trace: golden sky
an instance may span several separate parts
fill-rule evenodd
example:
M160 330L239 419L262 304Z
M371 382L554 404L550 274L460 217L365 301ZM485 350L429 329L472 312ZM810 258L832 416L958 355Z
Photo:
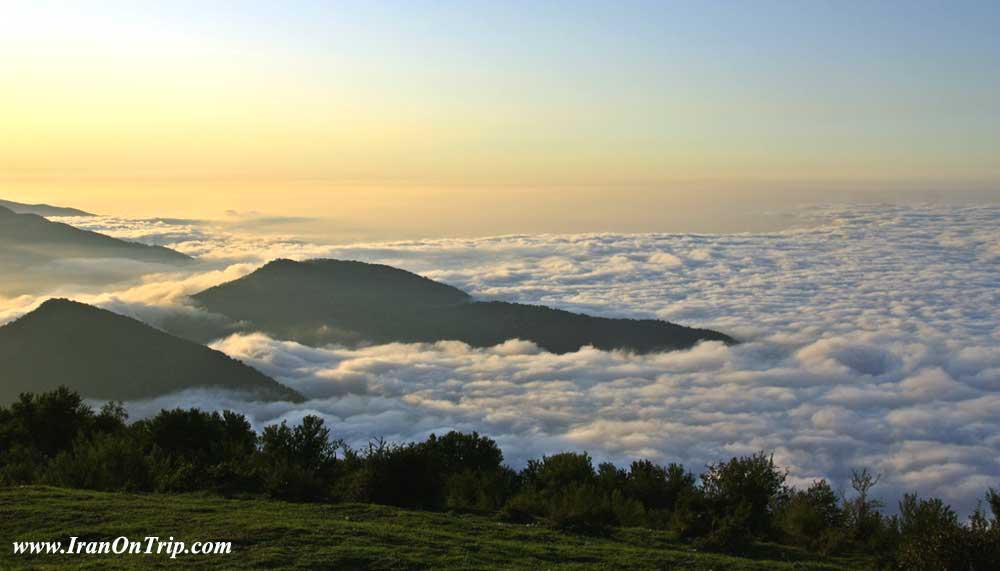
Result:
M727 193L821 192L840 189L995 189L1000 178L996 149L1000 123L998 41L988 23L998 10L980 6L944 11L916 1L902 19L894 4L752 3L754 8L707 2L556 2L533 6L483 2L344 3L171 2L14 2L6 8L0 33L0 195L13 200L37 200L117 213L216 215L229 208L288 213L377 208L380 202L445 200L456 193L498 193L523 203L522 190L557 198L581 196L599 212L623 189L724 201ZM475 198L470 207L493 199Z

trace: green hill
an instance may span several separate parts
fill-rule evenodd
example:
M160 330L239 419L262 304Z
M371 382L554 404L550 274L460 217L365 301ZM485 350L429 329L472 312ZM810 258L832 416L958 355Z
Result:
M302 400L301 395L246 365L223 354L193 342L175 337L130 318L88 305L62 299L54 299L46 302L34 311L0 328L0 402L12 401L22 392L39 392L65 385L86 397L114 400L129 400L153 397L193 387L210 386L248 391L258 398L269 400Z
M823 560L794 549L759 544L752 559L697 552L664 532L626 528L601 537L566 534L540 527L500 523L488 517L420 512L362 504L300 504L263 500L230 500L200 495L172 495L105 493L32 486L0 489L0 569L12 567L94 569L205 569L458 570L620 570L763 571L768 570L835 571L864 568L863 562ZM72 535L88 541L112 540L121 536L140 541L147 536L172 537L189 545L197 541L232 542L230 555L179 555L174 560L165 555L13 555L12 541L67 541Z
M308 344L344 343L431 342L442 340L460 340L477 347L492 346L514 338L533 341L546 350L558 353L572 352L587 344L602 349L623 349L641 352L687 348L703 340L733 342L732 338L715 331L685 327L662 321L600 318L539 306L500 302L476 302L460 290L396 268L353 261L315 260L300 262L279 259L242 278L198 293L193 298L207 309L247 323L247 328Z

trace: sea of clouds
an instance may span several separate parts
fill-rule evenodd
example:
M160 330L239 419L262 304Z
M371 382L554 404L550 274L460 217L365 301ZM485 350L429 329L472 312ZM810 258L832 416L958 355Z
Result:
M149 273L99 290L63 284L44 295L0 299L0 322L18 316L53 294L71 297L157 324L170 315L205 317L186 296L246 274L271 258L335 257L389 263L459 287L481 298L543 304L605 316L652 317L720 330L741 339L739 346L705 343L690 350L642 356L589 349L557 356L518 339L484 350L453 342L384 345L362 348L313 348L255 333L219 339L211 345L311 397L305 404L243 402L234 394L196 390L127 405L134 419L174 406L241 410L258 426L311 414L323 415L336 435L358 446L377 436L402 442L453 429L481 431L500 442L510 465L521 466L527 458L568 449L589 451L595 458L624 464L636 457L682 462L696 471L709 462L765 449L790 470L790 482L802 485L824 476L843 490L852 468L868 467L884 475L878 491L890 503L907 490L941 497L967 512L988 487L1000 484L1000 206L924 206L840 205L802 212L812 226L767 234L638 234L519 235L474 239L442 239L329 246L186 220L72 219L73 224L120 237L173 247L200 259L194 270Z

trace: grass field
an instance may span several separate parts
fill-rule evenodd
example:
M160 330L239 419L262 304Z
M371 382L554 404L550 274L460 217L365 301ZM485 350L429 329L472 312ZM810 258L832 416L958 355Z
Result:
M697 552L662 532L634 529L618 530L606 536L594 537L560 533L542 527L504 524L488 517L408 511L388 507L356 504L298 504L264 500L235 500L199 495L117 494L34 486L0 488L0 569L33 568L146 569L150 568L297 569L447 569L491 570L495 569L568 570L572 569L811 570L843 570L857 568L847 561L818 560L798 551L761 544L753 558L737 558ZM172 561L167 555L14 555L12 541L67 541L71 535L84 540L112 540L120 535L138 541L152 535L193 543L204 540L233 542L231 555L180 555Z

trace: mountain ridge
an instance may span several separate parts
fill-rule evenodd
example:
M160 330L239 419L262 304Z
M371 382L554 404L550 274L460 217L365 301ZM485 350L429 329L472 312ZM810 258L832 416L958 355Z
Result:
M606 350L629 350L641 353L688 348L705 339L735 344L735 339L716 331L686 327L663 321L595 317L542 306L493 301L476 301L464 291L391 266L346 260L309 260L301 262L280 259L271 262L245 277L207 289L191 297L208 310L248 324L248 328L311 345L334 343L352 344L457 340L479 347L493 346L515 338L531 341L554 353L569 353L587 345Z
M121 257L141 261L165 263L185 263L193 260L190 256L162 246L155 246L117 239L103 234L81 229L64 223L50 221L38 214L19 214L0 205L0 262L23 261L35 261L39 259Z
M96 215L76 208L54 206L44 203L32 204L20 203L8 200L0 199L0 206L19 214L33 214L45 217L50 216L84 216L89 217Z

